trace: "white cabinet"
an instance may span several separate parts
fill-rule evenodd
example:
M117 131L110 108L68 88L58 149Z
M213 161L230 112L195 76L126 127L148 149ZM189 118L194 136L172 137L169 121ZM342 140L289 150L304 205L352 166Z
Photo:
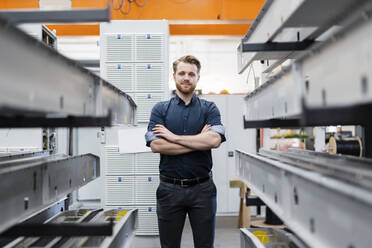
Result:
M213 166L213 176L217 189L217 215L229 215L238 213L240 200L239 195L239 188L229 188L229 180L236 179L234 150L238 149L249 152L255 152L256 148L256 129L243 129L243 114L245 101L244 100L245 94L240 95L203 95L201 98L214 102L220 110L222 122L226 129L226 137L227 141L221 144L221 146L217 149L212 150ZM232 157L228 155L232 153Z

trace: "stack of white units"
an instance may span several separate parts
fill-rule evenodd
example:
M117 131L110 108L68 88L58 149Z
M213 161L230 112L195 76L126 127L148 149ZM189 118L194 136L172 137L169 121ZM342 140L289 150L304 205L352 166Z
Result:
M159 168L158 170L160 155L149 152L125 154L119 154L119 146L105 146L105 173L106 183L105 206L110 207L126 208L130 209L134 208L138 208L137 235L158 235L158 230L156 210L156 190L159 184Z
M169 98L168 74L168 68L169 60L168 56L169 44L169 28L167 20L160 21L113 21L110 23L101 24L101 59L100 63L101 71L101 76L114 85L131 96L135 100L137 107L136 120L140 123L144 123L148 122L152 107L158 102Z
M100 32L101 38L101 59L100 64L102 77L131 96L137 105L136 118L138 125L147 125L153 107L157 102L169 99L168 73L169 29L167 20L160 21L115 21L105 24L101 24ZM120 154L118 145L105 146L105 205L126 208L139 208L136 234L143 235L157 235L158 231L156 211L156 189L159 184L159 155L149 152L130 154Z

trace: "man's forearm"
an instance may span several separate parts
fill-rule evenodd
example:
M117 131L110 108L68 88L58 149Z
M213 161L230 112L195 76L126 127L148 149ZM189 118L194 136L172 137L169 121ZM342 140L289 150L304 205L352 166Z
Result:
M221 142L221 137L218 133L214 132L205 132L195 135L177 135L177 136L174 141L177 144L190 148L194 150L208 150L210 149L219 147L219 146Z
M180 144L173 143L168 141L164 139L156 139L158 140L153 140L150 145L153 153L159 153L167 155L177 155L184 154L195 150L191 149L193 148L186 147Z

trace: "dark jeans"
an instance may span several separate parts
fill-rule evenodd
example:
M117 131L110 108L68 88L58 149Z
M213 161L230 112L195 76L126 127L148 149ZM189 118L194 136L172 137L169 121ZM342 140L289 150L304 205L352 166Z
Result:
M216 204L216 187L212 179L190 187L183 187L170 183L162 182L161 181L156 193L157 199L157 210L161 247L164 248L180 248L182 232L184 226L186 214L188 214L193 233L194 247L197 248L213 248L215 226Z

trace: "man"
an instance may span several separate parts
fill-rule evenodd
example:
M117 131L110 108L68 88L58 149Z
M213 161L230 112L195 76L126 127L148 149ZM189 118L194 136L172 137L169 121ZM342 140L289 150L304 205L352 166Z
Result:
M173 63L173 77L176 84L176 96L167 101L156 104L152 111L146 135L147 146L150 146L153 152L161 154L160 165L160 184L156 192L157 200L157 210L160 240L162 248L179 248L186 214L188 214L193 233L194 243L195 248L213 248L216 207L216 188L211 176L212 161L211 149L219 147L221 142L225 141L225 130L221 122L220 112L214 103L198 98L194 91L200 76L200 62L193 56L188 55L180 58Z

